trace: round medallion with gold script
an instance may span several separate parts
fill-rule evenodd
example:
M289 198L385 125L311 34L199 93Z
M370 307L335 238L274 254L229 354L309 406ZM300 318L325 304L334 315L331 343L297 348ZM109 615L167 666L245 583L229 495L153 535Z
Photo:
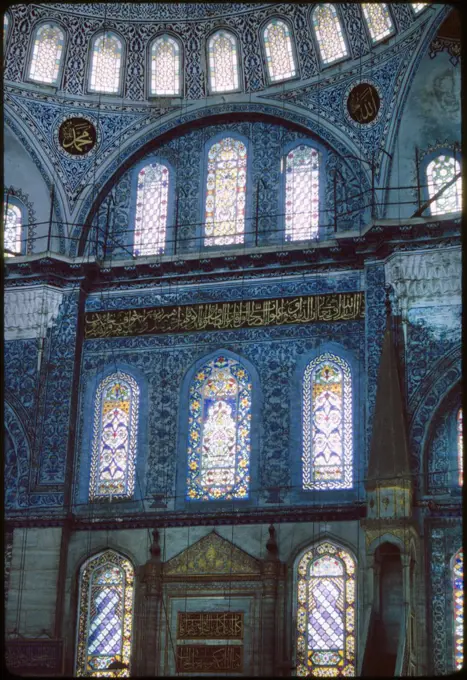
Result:
M368 124L373 122L378 115L381 102L379 93L375 86L367 82L361 82L351 89L347 101L347 106L348 112L353 121L362 124Z
M58 131L58 141L63 150L74 156L83 156L87 154L93 149L96 144L97 138L96 128L89 120L79 117L74 117L64 120L61 124Z

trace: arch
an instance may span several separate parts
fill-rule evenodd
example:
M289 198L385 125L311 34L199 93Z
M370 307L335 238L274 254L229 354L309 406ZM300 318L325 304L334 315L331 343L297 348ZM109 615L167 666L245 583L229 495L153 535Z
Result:
M292 31L288 21L282 18L274 17L267 22L262 31L263 45L265 54L268 77L270 82L273 83L294 78L298 75L298 70L292 38Z
M284 209L285 235L285 241L295 241L310 240L318 237L320 217L320 199L324 193L320 189L320 171L322 167L319 150L306 141L296 143L283 157L284 183Z
M5 504L6 510L22 507L27 507L29 503L29 475L31 456L31 448L29 438L21 419L6 398L4 402L4 419L5 431L4 454L4 470Z
M90 93L120 94L122 87L122 75L124 52L124 41L115 31L101 31L93 36L90 45L88 88Z
M208 39L207 45L208 59L209 87L211 93L233 92L239 90L239 60L238 39L235 34L230 31L224 29L220 29L213 33Z
M448 493L456 495L462 490L459 484L459 462L463 463L459 456L459 425L458 420L459 406L462 400L461 385L457 384L446 394L439 405L433 413L429 422L423 459L423 466L425 489L428 494L443 494Z
M32 35L32 42L29 55L27 77L30 81L42 83L50 85L58 85L61 75L65 41L65 33L61 26L56 22L41 22L35 29Z
M83 563L79 571L79 581L75 667L76 674L99 678L105 669L105 676L118 677L129 677L133 631L134 587L135 572L133 563L125 556L111 549L107 549L92 556ZM107 670L113 661L120 661L126 664L126 670Z
M171 199L173 199L173 176L167 162L158 159L146 163L137 170L136 183L134 214L133 255L140 256L158 254L163 254L166 250L169 211L172 212Z
M361 3L366 25L372 41L375 44L391 36L394 32L394 26L387 3Z
M453 653L454 669L457 671L462 669L463 665L464 619L464 580L463 557L463 548L461 547L451 559L450 568L452 586L453 594L452 593L453 607L452 615L453 621Z
M455 176L461 172L461 166L459 162L450 151L439 154L434 157L431 153L425 160L428 191L428 197L432 198L441 190L444 185L453 180ZM436 215L461 211L462 205L462 177L459 177L453 184L445 190L441 196L440 196L430 204L430 215Z
M311 18L316 40L318 44L320 57L324 67L335 62L348 57L349 55L337 7L329 3L319 5L311 12Z
M150 45L149 95L166 96L181 96L182 92L182 44L177 38L167 33L165 33L154 38Z

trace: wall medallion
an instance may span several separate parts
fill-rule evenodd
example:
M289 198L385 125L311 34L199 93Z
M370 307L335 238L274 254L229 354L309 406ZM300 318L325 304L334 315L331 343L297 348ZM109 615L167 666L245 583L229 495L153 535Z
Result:
M360 124L368 124L373 122L377 118L380 108L381 101L379 93L375 86L367 82L360 82L351 89L347 99L347 109L352 120Z
M97 140L97 132L95 127L92 122L84 118L78 117L72 117L63 121L58 129L58 141L62 149L73 156L82 156L86 155L95 147Z

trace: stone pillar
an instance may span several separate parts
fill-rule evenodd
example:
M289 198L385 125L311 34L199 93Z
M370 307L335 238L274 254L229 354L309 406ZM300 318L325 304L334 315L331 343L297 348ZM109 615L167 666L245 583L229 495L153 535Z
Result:
M262 588L261 611L261 628L260 632L261 640L261 655L260 674L263 676L274 676L278 675L277 668L278 657L275 643L277 592L278 594L277 582L280 566L274 528L272 524L269 528L270 536L266 545L267 551L266 559L262 562Z

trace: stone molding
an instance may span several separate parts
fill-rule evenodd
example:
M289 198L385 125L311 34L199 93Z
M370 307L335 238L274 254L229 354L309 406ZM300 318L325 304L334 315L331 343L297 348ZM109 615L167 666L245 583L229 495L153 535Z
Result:
M50 285L38 285L6 290L4 296L4 324L5 340L44 338L48 328L50 328L57 317L63 296L63 291Z

